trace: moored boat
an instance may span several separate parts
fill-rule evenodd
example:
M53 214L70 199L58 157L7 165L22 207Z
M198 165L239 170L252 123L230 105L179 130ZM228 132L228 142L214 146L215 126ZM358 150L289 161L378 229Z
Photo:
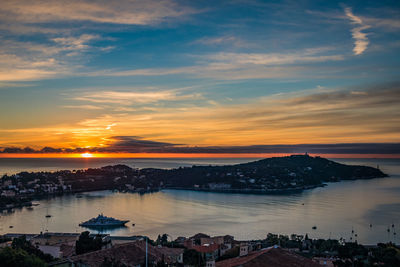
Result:
M128 220L120 220L110 217L104 216L103 214L99 214L96 218L93 218L87 221L80 223L79 226L88 227L96 227L100 228L113 227L125 226L126 223L130 221Z

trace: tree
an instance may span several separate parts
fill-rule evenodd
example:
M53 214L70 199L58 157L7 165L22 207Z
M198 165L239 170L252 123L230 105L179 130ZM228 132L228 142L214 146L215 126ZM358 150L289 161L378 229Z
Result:
M32 254L45 261L46 262L50 262L54 260L54 259L50 254L46 254L34 246L28 241L26 240L26 236L24 235L17 238L14 238L11 245L13 249L20 249L25 251L29 254Z
M30 254L24 250L20 249L16 249L8 247L7 247L0 250L0 267L45 267L46 265L44 261L34 255Z
M93 251L99 250L102 248L103 242L101 238L98 234L95 238L91 237L90 238L90 234L89 230L84 232L83 231L76 242L76 254L81 254Z
M183 256L183 262L188 265L195 266L204 266L205 263L200 253L199 254L196 250L190 249L189 250L185 250Z

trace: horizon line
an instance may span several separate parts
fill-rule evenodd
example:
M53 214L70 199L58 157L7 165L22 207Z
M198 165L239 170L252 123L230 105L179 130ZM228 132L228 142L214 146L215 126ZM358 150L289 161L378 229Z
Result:
M322 153L122 153L94 153L87 152L83 153L0 153L0 158L80 158L89 160L95 158L259 158L282 157L294 155L307 155L315 157L319 156L327 158L375 158L400 159L400 154L364 154ZM90 153L90 157L86 156Z

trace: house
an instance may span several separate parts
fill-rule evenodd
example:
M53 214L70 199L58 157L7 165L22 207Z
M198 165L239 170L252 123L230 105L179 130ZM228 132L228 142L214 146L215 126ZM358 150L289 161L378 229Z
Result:
M219 257L219 249L220 245L216 244L207 244L203 245L196 245L192 247L192 248L201 254L203 258L207 260L216 259Z
M234 267L238 266L243 267L320 267L321 265L309 259L289 251L282 249L278 247L271 247L256 251L250 252L246 255L244 254L241 256L217 262L215 266L218 267Z
M190 249L195 246L195 240L193 239L187 239L183 241L183 246L187 248L188 249Z
M41 233L37 235L30 240L33 245L47 245L66 244L75 244L75 243L78 239L80 234L78 233L57 233L47 232L45 233Z
M191 237L189 237L189 240L193 240L195 246L196 245L201 245L201 238L210 238L210 236L206 234L202 233L198 233Z
M205 267L215 267L216 265L215 264L215 260L209 260L207 261L206 262Z
M51 233L48 232L37 235L30 240L31 244L35 246L39 249L44 253L49 254L56 258L63 258L72 256L75 252L75 248L76 242L79 238L80 234L76 233ZM102 249L105 249L111 247L111 243L110 238L108 234L101 234L100 236L104 244ZM89 235L92 237L97 236L94 234Z
M145 237L141 236L111 236L108 238L110 238L112 246L116 245L123 244L139 240L145 240Z
M75 233L42 233L37 235L30 240L31 244L33 245L46 254L49 254L55 258L61 258L70 256L74 254L75 250L75 241L79 239L79 234Z
M184 250L182 249L176 248L162 247L158 247L157 249L164 257L165 262L174 263L178 263L183 264L183 254Z
M94 267L101 266L105 260L113 260L127 266L141 267L144 266L146 257L146 242L142 240L116 245L110 248L102 250L87 253L71 257L70 259L73 264L68 266L87 266ZM183 249L179 248L171 248L157 247L147 244L148 258L149 267L161 262L165 262L167 264L183 263Z
M217 244L219 245L224 244L224 237L222 236L219 236L215 237L201 237L200 240L200 245L211 244Z
M241 243L240 246L239 255L240 257L248 255L249 251L249 245L246 243Z

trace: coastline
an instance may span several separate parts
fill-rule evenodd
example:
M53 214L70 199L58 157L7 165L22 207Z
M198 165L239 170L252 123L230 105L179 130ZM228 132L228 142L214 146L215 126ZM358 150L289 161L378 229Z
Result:
M253 189L249 188L245 189L222 189L200 188L195 188L173 187L166 187L161 189L161 191L164 190L180 190L197 191L202 192L223 193L244 194L248 194L271 195L280 195L296 193L300 193L306 190L314 189L315 188L327 186L327 184L323 183L322 184L306 186L304 187L291 188L275 189Z

